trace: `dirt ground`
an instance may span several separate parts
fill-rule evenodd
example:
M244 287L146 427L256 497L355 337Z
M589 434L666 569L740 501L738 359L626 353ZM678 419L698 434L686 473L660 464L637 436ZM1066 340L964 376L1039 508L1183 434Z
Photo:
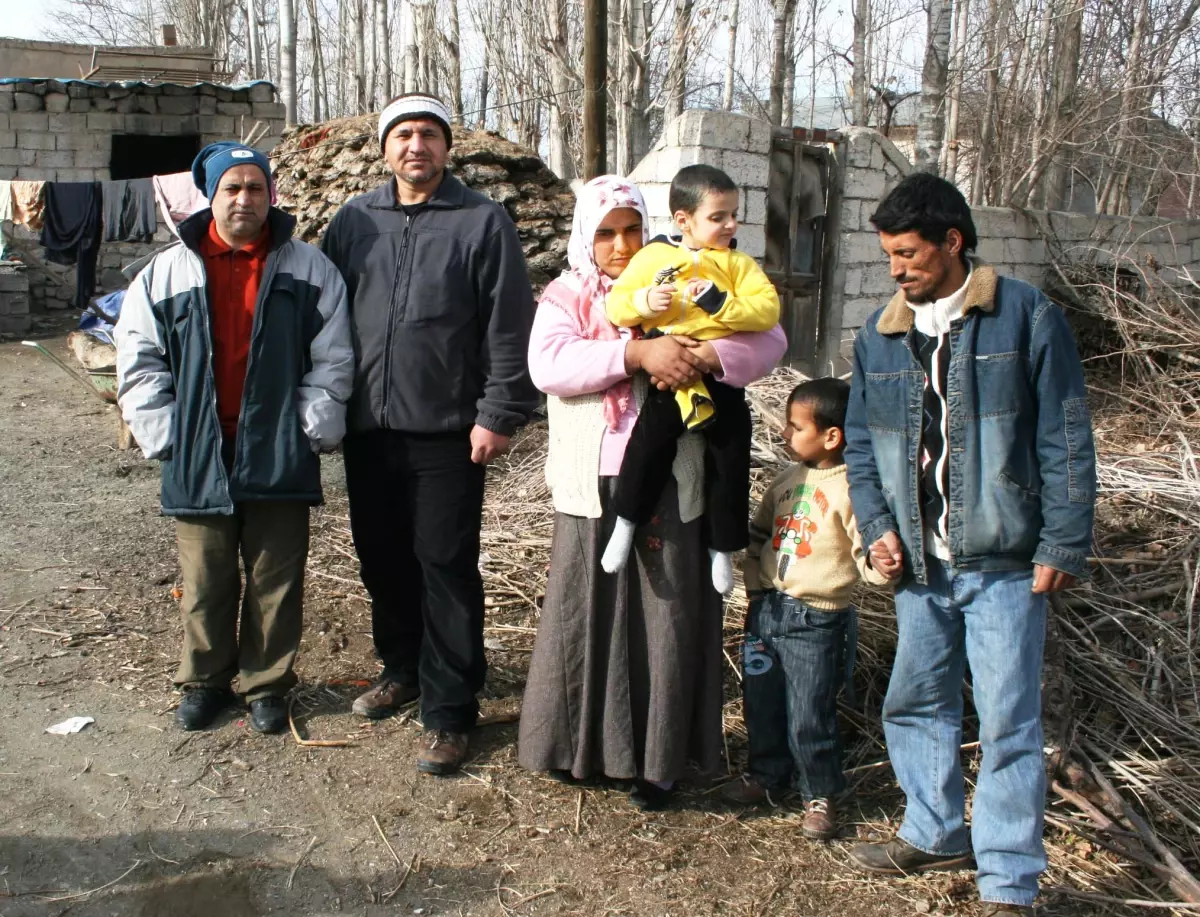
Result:
M848 811L843 839L825 846L802 839L794 805L755 814L725 807L702 787L691 787L667 812L645 815L633 810L618 787L569 788L516 767L514 723L484 727L477 734L469 766L457 778L420 778L414 768L419 726L410 715L367 726L348 713L359 682L375 675L367 609L352 581L339 591L313 589L307 601L298 708L301 727L312 738L353 740L352 748L302 748L289 736L263 737L250 730L242 712L227 715L210 731L186 735L174 726L171 677L181 640L174 589L178 579L172 523L158 514L158 466L115 448L115 414L38 353L12 342L0 344L0 916L129 915L156 917L355 914L474 915L815 915L976 914L970 878L947 875L896 882L870 882L844 866L848 844L898 819L901 799L888 786L888 772ZM511 710L519 700L528 649L506 647L502 637L489 639L494 665L484 701L487 710ZM324 466L329 503L314 520L317 539L345 509L340 460L334 455ZM94 717L96 723L73 737L45 734L45 727L76 714ZM1043 914L1093 914L1052 899ZM44 340L65 357L62 334Z

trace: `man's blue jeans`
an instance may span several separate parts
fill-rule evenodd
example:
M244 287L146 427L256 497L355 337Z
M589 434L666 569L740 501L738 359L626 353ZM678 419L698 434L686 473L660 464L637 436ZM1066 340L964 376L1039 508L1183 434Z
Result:
M971 838L978 868L977 881L982 900L1031 906L1046 862L1042 836L1045 786L1041 716L1041 678L1046 622L1046 597L1031 593L1032 572L958 572L930 557L928 585L908 581L895 593L899 637L897 654L883 710L884 729L890 758L908 803L899 836L914 847L935 855L967 852L964 781L961 762L964 668L970 661L975 705L979 716L982 761L973 803Z

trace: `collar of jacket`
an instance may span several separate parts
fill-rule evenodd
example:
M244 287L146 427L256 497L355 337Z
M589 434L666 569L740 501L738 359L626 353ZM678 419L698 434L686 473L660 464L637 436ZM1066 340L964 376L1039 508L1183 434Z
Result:
M667 244L675 247L692 251L692 250L685 247L681 236L672 236L665 234L659 234L650 239L648 243L658 243ZM737 249L737 241L736 237L731 240L729 250Z
M445 209L461 208L464 204L465 190L463 183L447 170L443 174L442 180L430 198L425 202L427 206ZM367 202L368 208L397 210L402 208L397 202L396 187L398 179L393 175L390 180L370 193Z
M974 261L963 310L964 316L974 309L988 314L994 310L997 285L997 276L995 269L978 261ZM904 292L900 290L893 297L883 311L876 324L877 331L883 335L906 334L914 327L914 315L906 300Z
M179 237L187 248L199 253L201 243L206 235L213 216L210 208L205 208L189 216L177 226ZM296 223L296 218L272 205L268 212L267 224L272 237L270 251L274 252L291 240Z

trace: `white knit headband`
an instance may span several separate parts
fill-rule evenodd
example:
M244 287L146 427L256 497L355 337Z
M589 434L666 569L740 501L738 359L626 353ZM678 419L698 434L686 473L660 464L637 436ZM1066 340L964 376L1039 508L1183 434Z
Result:
M441 121L448 131L451 120L451 116L444 104L434 97L423 95L407 95L394 100L380 113L378 125L379 143L383 144L390 129L398 122L421 117L432 117Z

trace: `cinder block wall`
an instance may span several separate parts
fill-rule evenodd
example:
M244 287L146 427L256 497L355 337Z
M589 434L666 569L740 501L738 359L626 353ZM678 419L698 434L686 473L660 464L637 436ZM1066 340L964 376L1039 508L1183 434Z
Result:
M1004 273L1041 287L1049 282L1055 264L1112 264L1115 260L1131 261L1172 281L1182 278L1184 270L1200 277L1200 221L1173 221L1149 217L1136 218L982 207L972 210L979 238L978 256ZM855 332L897 291L869 218L886 192L913 170L908 160L889 140L870 128L846 128L837 149L842 182L840 212L841 234L831 300L833 326L842 328L841 356L844 361L831 369L845 371Z
M27 80L0 85L0 179L55 181L109 181L113 134L145 134L159 136L199 134L201 144L244 137L259 120L268 127L266 135L255 145L267 153L277 144L284 129L284 106L275 100L275 88L266 82L240 88L209 85L180 85L90 84L79 81ZM36 236L20 226L10 229L11 247L28 266L29 294L34 311L66 308L74 299L75 269L45 262ZM119 268L170 242L173 237L161 221L153 244L107 243L100 247L97 294L126 286Z
M739 249L760 260L765 253L765 226L771 127L769 123L743 115L719 111L690 110L669 122L660 140L629 176L643 192L652 223L651 235L673 232L668 197L670 182L679 169L689 165L704 164L723 169L740 186L741 194L737 240Z

